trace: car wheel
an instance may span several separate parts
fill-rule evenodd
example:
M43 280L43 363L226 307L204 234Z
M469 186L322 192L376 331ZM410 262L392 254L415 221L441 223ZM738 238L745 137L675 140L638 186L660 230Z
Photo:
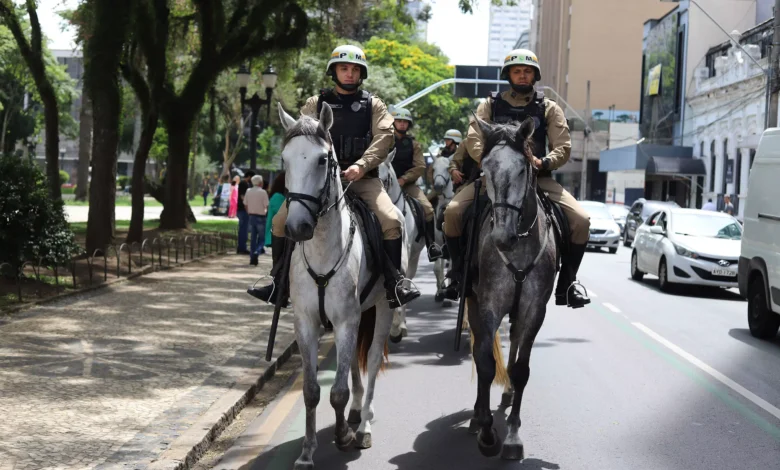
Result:
M668 270L666 260L662 258L658 270L659 286L662 292L671 292L673 288L673 284L668 281Z
M757 338L764 339L773 339L780 328L780 316L771 311L768 307L763 280L759 275L751 283L748 288L748 323L751 335Z
M623 241L623 245L626 247L630 247L630 243L628 240L628 232L627 227L625 231L624 230Z
M640 281L643 279L644 273L638 269L637 259L637 255L636 251L633 251L631 259L631 275L632 279L636 281Z
M609 249L609 253L614 254L616 254L618 249L617 247L612 247L610 248Z

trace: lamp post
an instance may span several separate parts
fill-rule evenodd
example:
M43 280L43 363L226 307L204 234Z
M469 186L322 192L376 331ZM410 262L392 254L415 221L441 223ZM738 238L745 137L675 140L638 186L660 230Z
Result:
M249 106L251 113L250 136L250 168L256 171L257 161L258 115L262 105L268 105L267 116L266 120L270 119L270 106L272 94L277 82L277 74L271 65L262 74L262 83L265 89L266 99L260 98L256 91L250 98L246 98L247 88L250 78L250 71L247 65L242 65L237 72L237 79L241 100L241 108L243 113L244 106Z
M63 166L64 164L64 158L66 153L66 149L64 148L60 148L59 150L60 158L60 162L59 166L60 170L64 170Z

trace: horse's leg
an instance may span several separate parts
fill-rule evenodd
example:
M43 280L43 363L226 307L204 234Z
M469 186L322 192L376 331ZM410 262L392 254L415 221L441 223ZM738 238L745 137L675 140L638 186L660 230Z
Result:
M441 258L434 261L434 272L437 280L436 284L437 288L435 296L435 302L439 303L444 300L444 267L445 261Z
M330 401L335 413L336 420L335 429L335 442L338 449L345 450L351 446L354 440L354 433L347 423L345 412L350 396L350 391L348 385L349 374L356 351L359 321L361 317L359 313L341 315L342 321L334 325L334 330L337 349L337 365L335 381L331 390ZM359 305L352 306L346 305L343 312L360 312Z
M296 338L302 360L302 368L304 381L303 392L306 414L306 426L302 452L294 466L294 470L314 469L313 455L317 447L316 428L316 408L320 399L320 387L317 380L319 327L319 319L313 316L309 316L305 315L295 315L295 328Z
M364 393L364 387L362 383L361 374L359 368L358 355L355 354L352 361L351 371L352 383L352 401L347 421L352 424L358 424L361 420L361 412Z
M519 434L521 423L519 414L524 391L530 375L530 356L535 338L542 325L546 310L546 305L542 304L531 308L524 317L528 320L524 322L517 321L512 326L518 329L512 333L512 343L518 345L518 355L517 360L510 371L510 375L515 391L514 401L507 422L508 432L505 438L501 458L511 460L522 460L524 456L524 446Z
M483 311L469 298L468 310L472 319L471 323L474 341L472 352L476 365L478 380L478 391L474 411L474 419L479 427L477 439L480 452L485 456L491 457L497 455L501 448L501 442L493 426L493 419L490 406L490 389L496 374L496 363L493 353L493 342L500 320L497 314L489 311Z
M517 359L517 356L519 344L516 337L517 322L511 324L510 331L510 351L507 363L507 371L510 375L511 379L512 368ZM511 407L514 394L514 386L510 380L505 386L502 396L501 406L506 407Z
M405 306L401 306L393 311L393 315L391 327L389 332L389 336L390 340L394 343L399 343L403 337L407 336L407 332L405 318L405 312L406 314Z
M368 448L372 447L371 422L374 416L373 402L375 389L376 380L379 372L382 368L386 349L387 340L393 316L393 311L389 308L385 302L379 302L376 307L376 320L373 338L368 354L368 365L367 374L368 378L365 397L361 414L361 423L357 432L357 447L362 448Z

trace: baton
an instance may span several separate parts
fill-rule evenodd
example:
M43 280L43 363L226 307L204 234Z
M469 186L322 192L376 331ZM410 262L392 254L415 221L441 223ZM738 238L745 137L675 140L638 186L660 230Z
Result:
M289 275L290 261L293 246L292 242L288 240L285 245L283 262L275 305L267 349L266 356L266 361L270 362L272 358L275 340L281 309L285 301L285 297L287 294L286 289L288 284L287 279Z
M472 204L474 216L472 220L472 226L468 236L466 251L464 258L463 272L456 329L455 345L454 347L456 352L460 351L460 346L462 331L462 325L464 317L466 302L466 295L468 290L470 266L473 248L479 227L479 222L478 218L479 214L479 199L481 187L481 179L479 176L474 182L474 199Z

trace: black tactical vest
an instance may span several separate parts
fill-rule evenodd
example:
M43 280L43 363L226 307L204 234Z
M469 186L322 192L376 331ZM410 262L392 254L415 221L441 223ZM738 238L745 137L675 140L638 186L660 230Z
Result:
M330 131L341 169L345 170L362 157L372 140L372 97L368 91L361 90L353 95L340 95L331 89L322 90L318 99L317 110L318 116L321 110L323 102L327 102L333 110L334 121ZM365 175L369 177L377 177L379 172L375 169Z
M536 91L533 99L526 106L513 106L505 100L497 93L490 93L493 99L492 106L492 122L504 124L511 122L515 122L519 124L529 117L534 120L535 127L535 131L532 137L534 148L534 155L538 158L544 158L547 154L547 125L545 117L545 112L544 93L541 91Z
M455 150L449 150L449 149L445 147L441 149L440 154L441 157L449 158L451 156L455 153Z
M395 156L391 162L397 176L400 177L414 166L414 138L412 137L405 136L401 139L395 138L395 149L396 151Z

